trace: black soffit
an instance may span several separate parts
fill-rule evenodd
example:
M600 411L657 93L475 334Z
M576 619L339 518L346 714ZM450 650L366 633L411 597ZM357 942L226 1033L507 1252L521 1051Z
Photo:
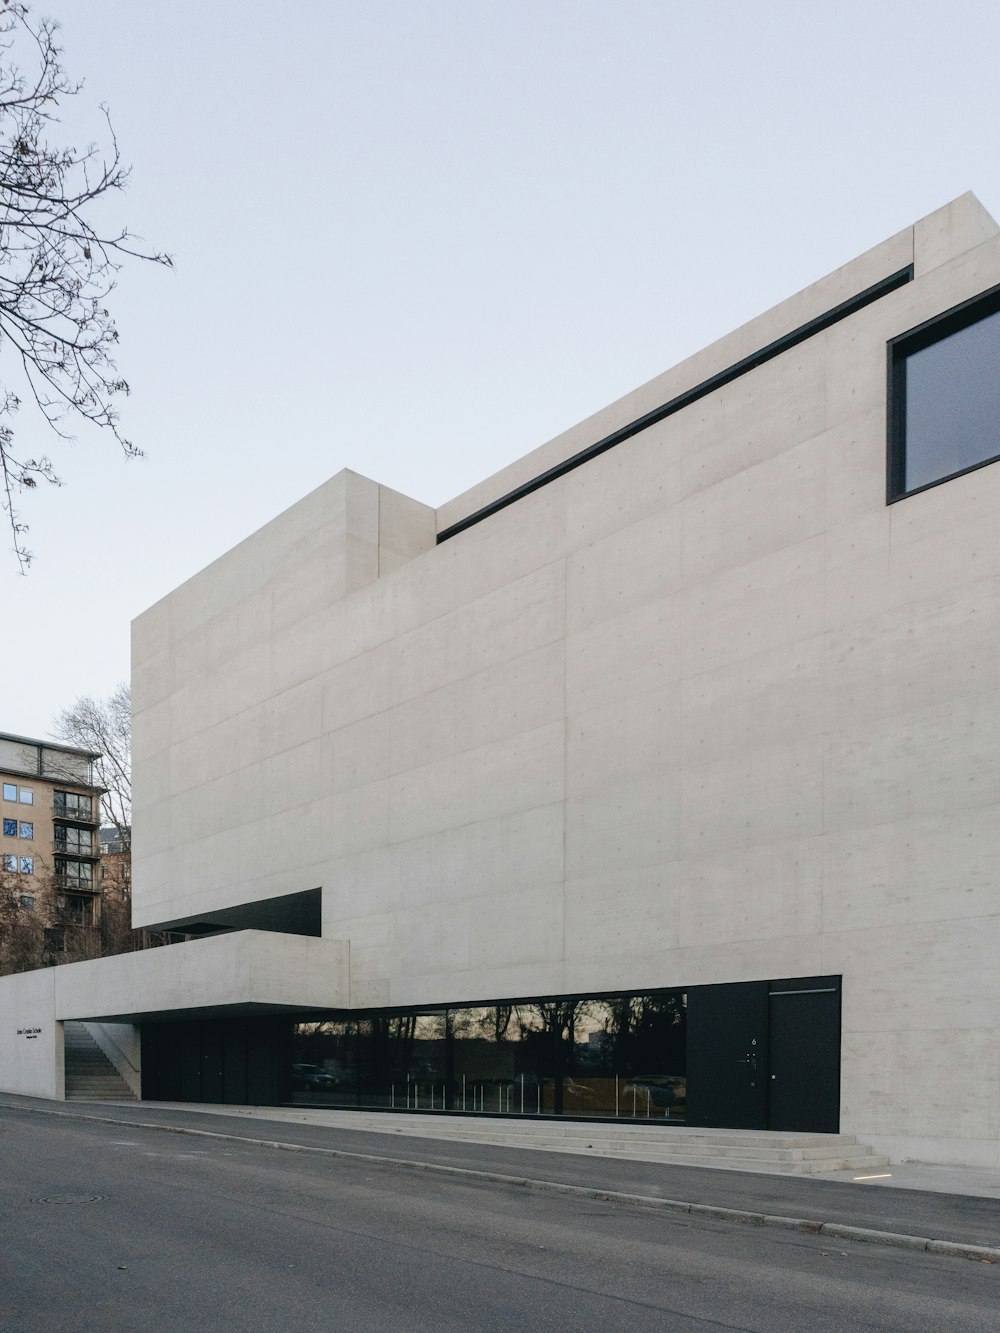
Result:
M437 536L437 544L442 543L588 462L594 458L759 367L912 281L914 272L912 264L887 277L666 402L543 472L470 515L441 531Z

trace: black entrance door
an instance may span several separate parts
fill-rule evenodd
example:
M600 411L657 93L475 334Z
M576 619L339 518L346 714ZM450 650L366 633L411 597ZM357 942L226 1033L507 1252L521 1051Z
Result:
M774 1130L835 1133L839 1130L840 1013L840 978L802 978L770 983L769 1022L768 1125Z
M767 1128L768 1104L768 982L753 982L695 987L688 992L687 1029L687 1124L700 1126L760 1129Z

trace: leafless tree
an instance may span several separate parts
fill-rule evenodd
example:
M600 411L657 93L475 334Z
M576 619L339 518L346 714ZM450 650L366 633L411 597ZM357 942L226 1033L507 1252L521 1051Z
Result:
M114 850L101 857L100 950L103 956L159 946L170 942L172 936L161 932L133 929L131 922L132 881L131 872L131 687L123 681L107 699L81 698L58 715L53 726L53 734L66 743L99 756L94 762L94 782L104 790L100 799L102 823L115 829Z
M129 390L116 365L118 333L107 303L122 264L128 258L169 265L169 256L146 249L125 229L107 226L97 219L102 197L125 188L129 177L105 106L106 144L59 147L49 141L63 102L81 92L82 84L71 79L63 67L57 24L51 19L32 20L25 5L3 0L0 9L0 470L3 476L0 503L12 528L15 556L23 574L32 560L15 504L19 493L42 482L60 484L52 459L15 446L12 420L23 399L33 403L60 440L72 439L72 423L83 419L111 433L127 457L141 453L120 429L117 403Z
M97 915L91 909L83 909L65 892L66 886L43 864L39 873L28 876L0 867L0 975L23 972L43 967L98 957L102 950L102 932Z
M129 685L123 681L107 699L94 699L85 695L60 713L54 723L53 734L62 741L100 756L94 763L94 782L105 790L101 798L102 821L114 828L123 851L131 846L131 694Z
M0 975L29 971L44 964L44 930L40 916L20 906L21 886L18 877L0 867Z

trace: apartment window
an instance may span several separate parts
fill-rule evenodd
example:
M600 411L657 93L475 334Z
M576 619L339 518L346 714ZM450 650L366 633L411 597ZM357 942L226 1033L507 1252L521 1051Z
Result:
M17 873L18 868L18 859L16 855L2 854L2 866L4 871Z
M888 501L893 501L1000 459L1000 289L995 289L908 332L889 343L890 384Z
M17 819L3 818L3 836L17 837Z
M3 783L3 799L12 802L17 800L17 790L16 785L13 784Z
M90 796L56 790L53 794L53 807L55 815L70 818L84 820L90 820L92 816L92 802Z
M33 823L28 821L20 821L19 828L19 837L23 839L33 839Z
M19 904L22 909L33 910L35 905L35 898L31 895L23 894L19 896Z
M62 882L83 886L90 889L92 885L92 865L87 862L80 862L68 860L57 856L55 860L55 872Z
M57 823L54 827L54 842L57 850L76 855L91 855L93 848L93 834L91 829L82 829Z
M86 926L92 925L94 920L93 900L84 896L72 895L60 895L57 900L57 906L65 921L71 924Z
M21 787L19 790L19 802L23 804L29 805L33 804L33 793L32 789Z
M19 862L19 869L20 873L29 874L34 874L33 856L22 856L18 858Z

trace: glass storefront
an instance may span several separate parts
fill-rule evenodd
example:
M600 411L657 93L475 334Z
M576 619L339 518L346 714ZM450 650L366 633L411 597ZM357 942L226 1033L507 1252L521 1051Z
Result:
M679 990L644 993L518 1001L413 1012L384 1012L299 1022L293 1025L289 1070L290 1098L293 1103L324 1106L513 1115L556 1115L684 1122L686 1103L686 1057L687 995Z
M710 984L679 989L561 997L393 1011L343 1012L296 1018L275 1014L148 1021L142 1024L142 1096L148 1099L266 1106L294 1104L335 1108L585 1119L824 1133L840 1131L841 976L809 976Z

